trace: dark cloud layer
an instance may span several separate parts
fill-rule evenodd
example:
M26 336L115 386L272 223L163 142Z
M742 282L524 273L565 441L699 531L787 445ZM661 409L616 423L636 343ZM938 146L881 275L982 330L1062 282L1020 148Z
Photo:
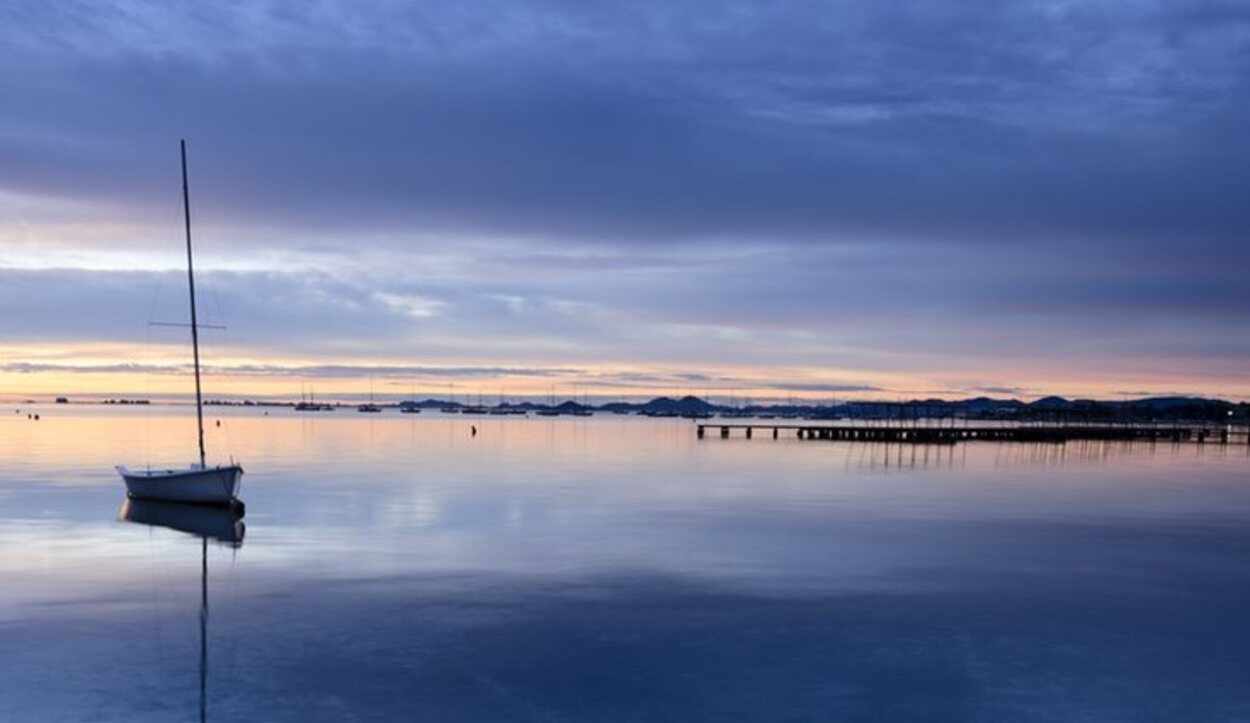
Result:
M1130 244L1187 242L1225 247L1250 227L1250 205L1236 180L1250 153L1240 129L1247 117L1249 13L1239 3L951 3L791 3L776 8L724 3L634 3L608 10L562 3L405 7L382 4L371 12L332 2L314 11L282 3L228 6L179 13L140 3L68 5L57 11L20 3L6 12L5 95L20 99L0 134L0 183L12 190L149 204L167 182L172 139L190 135L205 201L227 218L338 229L432 229L636 241L712 236L822 239L942 236L1010 243L1075 237Z

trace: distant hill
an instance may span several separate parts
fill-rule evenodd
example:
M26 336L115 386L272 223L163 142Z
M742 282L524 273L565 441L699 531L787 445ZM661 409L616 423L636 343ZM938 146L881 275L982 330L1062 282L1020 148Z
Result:
M591 411L669 416L688 415L742 414L836 418L894 418L899 419L956 417L975 419L1075 419L1108 420L1130 419L1143 420L1183 419L1228 421L1231 413L1238 421L1250 413L1249 405L1197 397L1170 396L1108 401L1085 399L1072 400L1059 396L1046 396L1030 402L1013 399L997 399L983 396L961 400L925 399L894 402L862 401L822 404L718 405L692 394L676 399L664 395L645 402L613 402L597 405L568 400L553 406L529 401L499 404L501 408L533 411L551 409L564 413ZM424 408L460 408L461 404L432 398L401 402L399 406L412 406Z
M695 396L689 395L677 400L666 397L657 398L637 407L637 411L662 413L675 412L679 414L696 413L704 413L727 410L727 407L720 407Z

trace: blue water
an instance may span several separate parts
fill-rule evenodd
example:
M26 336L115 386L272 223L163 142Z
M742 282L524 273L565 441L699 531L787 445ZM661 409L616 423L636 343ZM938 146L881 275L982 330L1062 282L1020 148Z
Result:
M208 720L669 721L1250 721L1250 449L1243 445L995 445L912 447L763 438L698 441L687 422L628 418L532 419L333 414L221 410L210 413L209 452L243 460L247 509L243 544L208 543L205 693L200 695L201 538L178 531L117 520L123 494L112 464L186 463L195 447L187 409L43 408L39 423L0 408L0 713L0 720L199 720L202 708Z

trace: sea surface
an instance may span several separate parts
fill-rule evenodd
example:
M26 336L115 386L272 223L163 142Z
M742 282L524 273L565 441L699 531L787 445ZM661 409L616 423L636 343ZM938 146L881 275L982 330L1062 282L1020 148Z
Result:
M0 407L0 721L1220 721L1250 720L1250 446L1109 444L916 446L797 440L791 436L698 440L689 421L611 416L549 419L415 415L220 408L207 409L209 461L240 460L246 469L242 526L217 514L178 516L161 509L123 510L124 489L112 466L184 465L196 456L192 407Z

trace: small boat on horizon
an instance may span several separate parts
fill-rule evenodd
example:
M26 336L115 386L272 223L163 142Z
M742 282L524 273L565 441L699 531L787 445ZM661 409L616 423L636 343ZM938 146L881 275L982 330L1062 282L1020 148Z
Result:
M536 414L540 416L559 416L560 412L555 401L554 384L549 389L549 396L546 407L536 409Z
M476 404L467 404L460 407L459 414L477 415L488 414L488 409L483 403L481 399L481 395L479 392Z
M370 378L369 402L357 406L357 412L364 413L378 413L382 412L382 408L374 403L373 382L372 378Z
M313 412L328 411L333 411L334 407L332 405L323 403L317 403L315 399L315 393L310 390L306 399L303 393L301 395L301 401L294 406L295 411Z
M454 384L448 383L448 395L446 400L439 409L439 412L443 414L456 414L460 412L461 406L455 399Z
M188 285L190 300L190 325L192 340L199 461L181 469L153 469L133 470L123 465L114 467L124 481L128 496L136 499L230 506L239 504L237 498L244 469L232 460L230 464L210 467L206 464L203 417L203 405L193 264L186 154L186 141L180 142Z

